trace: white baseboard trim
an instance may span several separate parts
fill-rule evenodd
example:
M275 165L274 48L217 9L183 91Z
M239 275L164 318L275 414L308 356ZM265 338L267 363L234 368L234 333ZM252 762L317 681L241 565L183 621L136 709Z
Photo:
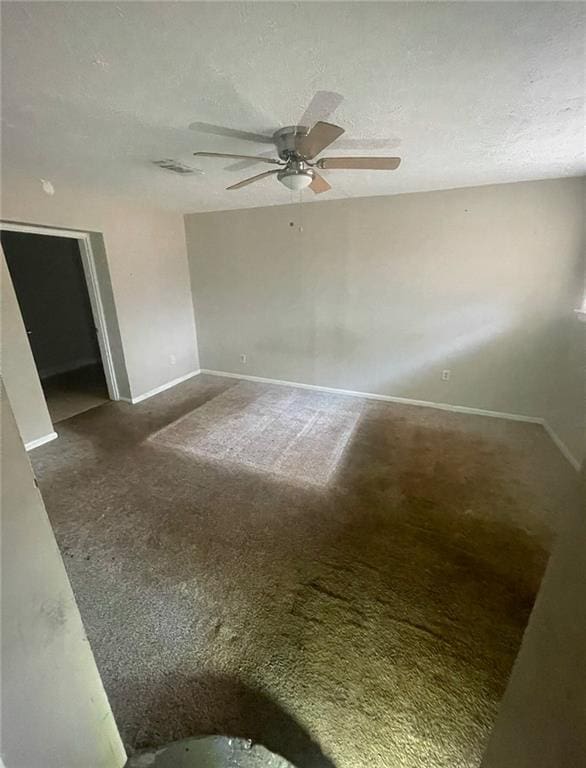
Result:
M199 374L201 371L198 369L186 374L149 391L135 397L129 398L122 397L119 399L132 404L136 404L165 391Z
M543 424L543 418L486 410L463 406L404 398L400 397L334 388L317 385L254 376L206 369L201 369L200 373L216 376L247 380L256 382L287 386L355 397L431 408L439 410L470 414L523 422Z
M30 451L43 445L57 438L58 434L54 431L46 435L26 443L25 442L25 447L26 451Z
M549 424L546 420L543 420L543 426L551 439L569 463L573 466L575 470L579 472L581 468L581 464L577 458L573 454L567 446Z

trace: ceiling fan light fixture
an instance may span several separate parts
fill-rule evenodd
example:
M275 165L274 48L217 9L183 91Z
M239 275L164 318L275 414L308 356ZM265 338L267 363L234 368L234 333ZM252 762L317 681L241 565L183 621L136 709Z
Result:
M277 177L280 182L289 189L293 191L299 191L309 186L313 180L313 174L309 171L301 171L285 170L280 172Z

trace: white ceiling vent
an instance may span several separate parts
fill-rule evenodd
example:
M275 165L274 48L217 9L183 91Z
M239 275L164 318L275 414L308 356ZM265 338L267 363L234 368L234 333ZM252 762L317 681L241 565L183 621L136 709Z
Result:
M171 159L154 160L152 163L165 170L182 175L200 175L204 173L201 170L187 165L177 160Z

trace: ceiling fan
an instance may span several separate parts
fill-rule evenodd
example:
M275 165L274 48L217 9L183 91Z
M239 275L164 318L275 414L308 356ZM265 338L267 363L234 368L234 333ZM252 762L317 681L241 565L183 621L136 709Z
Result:
M236 190L265 178L276 175L277 179L289 189L297 192L308 186L316 195L328 191L332 187L317 170L349 169L354 170L396 170L402 160L398 157L326 157L315 159L321 152L334 142L344 133L344 129L336 125L319 120L310 128L300 125L288 126L276 131L271 137L259 137L262 141L274 143L279 159L268 157L203 151L194 153L195 156L220 157L248 160L279 166L279 169L269 170L229 186L227 190ZM243 132L239 132L242 138L247 136Z

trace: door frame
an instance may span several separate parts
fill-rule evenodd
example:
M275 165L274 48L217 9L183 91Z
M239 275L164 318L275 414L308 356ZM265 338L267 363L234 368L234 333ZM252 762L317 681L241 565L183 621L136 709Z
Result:
M89 233L71 230L0 221L0 231L9 231L22 233L74 239L79 243L80 256L91 306L109 396L111 400L120 400L120 395L108 332L103 302L101 296L99 282Z

